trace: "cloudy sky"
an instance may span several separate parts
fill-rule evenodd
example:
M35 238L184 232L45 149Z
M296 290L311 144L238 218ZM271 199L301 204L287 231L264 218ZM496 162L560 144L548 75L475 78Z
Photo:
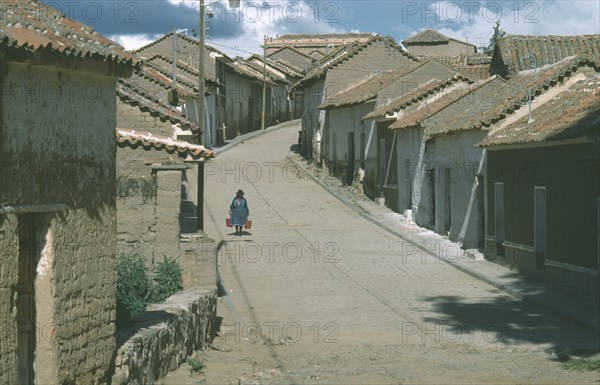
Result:
M500 20L502 29L512 34L557 35L600 34L600 2L596 0L571 1L559 0L515 1L469 1L343 0L330 1L316 0L290 1L286 0L260 1L241 0L240 8L230 8L228 0L215 1L206 0L206 8L211 17L207 17L207 42L231 56L247 56L251 53L262 53L261 44L264 35L271 36L293 33L320 33L365 32L389 35L400 41L425 28L433 28L449 36L481 46L487 44L495 23ZM104 0L96 1L74 0L41 0L59 9L68 16L91 26L129 49L133 49L148 43L173 29L188 29L189 35L198 31L198 0Z

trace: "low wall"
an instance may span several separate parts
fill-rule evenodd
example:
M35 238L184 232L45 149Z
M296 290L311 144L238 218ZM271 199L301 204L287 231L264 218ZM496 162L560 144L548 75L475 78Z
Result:
M187 290L168 298L165 303L149 305L146 311L136 317L135 322L126 329L118 331L117 336L118 349L115 361L115 373L112 378L112 385L130 385L153 384L159 379L180 366L194 351L206 348L216 334L217 291L215 286L207 286Z

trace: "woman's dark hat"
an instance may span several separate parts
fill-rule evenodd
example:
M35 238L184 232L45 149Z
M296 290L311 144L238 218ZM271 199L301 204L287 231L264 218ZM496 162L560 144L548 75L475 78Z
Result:
M241 189L237 191L236 195L244 195L243 189L242 191Z

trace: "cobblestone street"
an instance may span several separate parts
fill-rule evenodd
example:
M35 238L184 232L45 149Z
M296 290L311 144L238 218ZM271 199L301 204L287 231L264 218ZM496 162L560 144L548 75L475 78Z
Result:
M536 306L524 302L441 261L434 247L426 253L369 221L333 197L286 159L296 139L299 122L239 144L206 164L205 232L219 243L218 268L225 295L218 300L222 334L214 342L215 350L197 353L197 359L207 365L202 373L190 377L189 366L185 365L164 379L164 384L200 383L213 384L388 384L410 383L431 384L467 383L597 384L597 374L565 371L556 358L565 352L576 355L597 347L597 336ZM235 236L233 229L224 227L230 202L238 188L245 191L254 225L241 236ZM339 191L359 203L367 199L340 185Z

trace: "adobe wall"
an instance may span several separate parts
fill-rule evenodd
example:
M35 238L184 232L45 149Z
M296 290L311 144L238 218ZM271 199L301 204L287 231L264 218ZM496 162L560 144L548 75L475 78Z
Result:
M44 319L38 319L38 328L46 327L51 334L49 351L38 352L38 361L44 356L55 356L56 383L68 383L76 380L81 383L95 383L105 381L115 347L116 271L115 260L116 230L114 129L115 125L115 77L93 76L83 68L81 72L40 65L35 66L2 60L1 68L0 119L0 162L2 166L0 200L3 204L36 214L43 205L59 205L55 212L36 216L36 222L47 227L47 252L52 255L51 264L43 267L53 274L51 294L46 302L51 306L44 310L52 321L49 327ZM0 323L3 328L0 352L0 383L17 383L14 309L9 298L15 295L14 277L18 276L14 259L14 244L19 217L11 214L0 214L2 251L2 286L0 290ZM40 329L36 335L43 335Z
M162 121L158 118L152 116L150 112L141 110L139 106L132 106L120 100L117 95L117 127L121 129L132 129L138 131L146 131L156 135L171 137L173 133L172 123L168 121Z

